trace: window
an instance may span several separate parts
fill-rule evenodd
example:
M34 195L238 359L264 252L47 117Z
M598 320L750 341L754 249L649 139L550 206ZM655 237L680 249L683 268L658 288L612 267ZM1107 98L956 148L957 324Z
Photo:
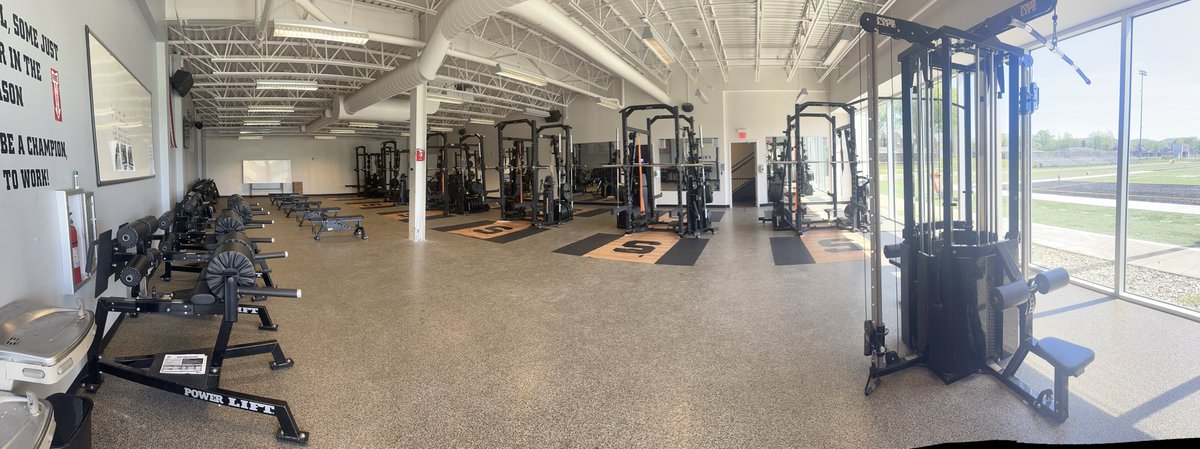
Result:
M1185 41L1200 17L1200 2L1190 1L1132 18L1133 31L1130 92L1131 98L1125 283L1127 292L1200 311L1200 136L1200 90L1196 89L1195 77L1200 67L1200 54ZM1102 182L1115 183L1115 178L1105 177Z
M1071 67L1044 48L1033 51L1033 80L1040 86L1040 107L1032 116L1032 258L1034 264L1046 267L1065 267L1072 277L1114 289L1116 217L1117 129L1119 123L1120 53L1112 50L1120 48L1121 32L1119 24L1114 24L1060 42L1064 51L1080 64L1093 82L1089 87Z

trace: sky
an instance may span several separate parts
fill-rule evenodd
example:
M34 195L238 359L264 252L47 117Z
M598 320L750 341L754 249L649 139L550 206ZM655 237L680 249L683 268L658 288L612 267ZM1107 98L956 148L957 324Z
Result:
M1194 0L1134 18L1133 24L1133 74L1131 138L1137 139L1140 117L1141 80L1137 70L1146 70L1144 97L1145 106L1144 135L1147 140L1200 135L1200 86L1200 43L1195 34L1200 18L1200 0ZM1089 87L1065 62L1043 48L1033 52L1033 79L1040 87L1040 108L1032 117L1034 131L1047 129L1058 133L1069 132L1075 137L1083 137L1095 131L1107 131L1117 136L1119 97L1120 46L1120 24L1115 24L1060 42L1060 48L1094 81ZM1042 33L1049 37L1050 29L1041 29Z

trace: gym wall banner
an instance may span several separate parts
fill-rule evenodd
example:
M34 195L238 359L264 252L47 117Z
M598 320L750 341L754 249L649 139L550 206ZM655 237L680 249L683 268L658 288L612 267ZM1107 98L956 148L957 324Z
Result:
M38 26L23 19L20 12L7 9L0 2L0 56L0 116L31 118L61 125L61 107L57 65L59 60L58 47L54 38L38 31ZM7 118L0 122L0 172L3 178L3 192L47 188L51 185L50 161L67 158L66 143L46 136L32 134L28 129L6 129L15 122L20 126L28 120L11 120Z

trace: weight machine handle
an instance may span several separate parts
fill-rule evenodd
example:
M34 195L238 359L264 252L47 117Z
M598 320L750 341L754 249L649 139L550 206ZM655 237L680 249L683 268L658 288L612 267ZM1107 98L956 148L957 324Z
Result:
M260 253L255 255L254 258L259 261L263 260L287 258L288 256L287 250L282 252Z
M238 286L238 293L241 295L275 297L302 298L302 291L298 289L267 288L265 287L252 287Z

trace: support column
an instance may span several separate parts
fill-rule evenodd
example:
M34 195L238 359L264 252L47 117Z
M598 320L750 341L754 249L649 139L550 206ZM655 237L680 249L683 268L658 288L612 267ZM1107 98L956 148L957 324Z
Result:
M423 83L412 90L410 97L410 115L411 119L410 136L411 159L410 163L411 171L409 178L409 239L413 242L425 242L425 235L426 219L425 215L426 205L426 170L427 120L426 111L427 83Z

